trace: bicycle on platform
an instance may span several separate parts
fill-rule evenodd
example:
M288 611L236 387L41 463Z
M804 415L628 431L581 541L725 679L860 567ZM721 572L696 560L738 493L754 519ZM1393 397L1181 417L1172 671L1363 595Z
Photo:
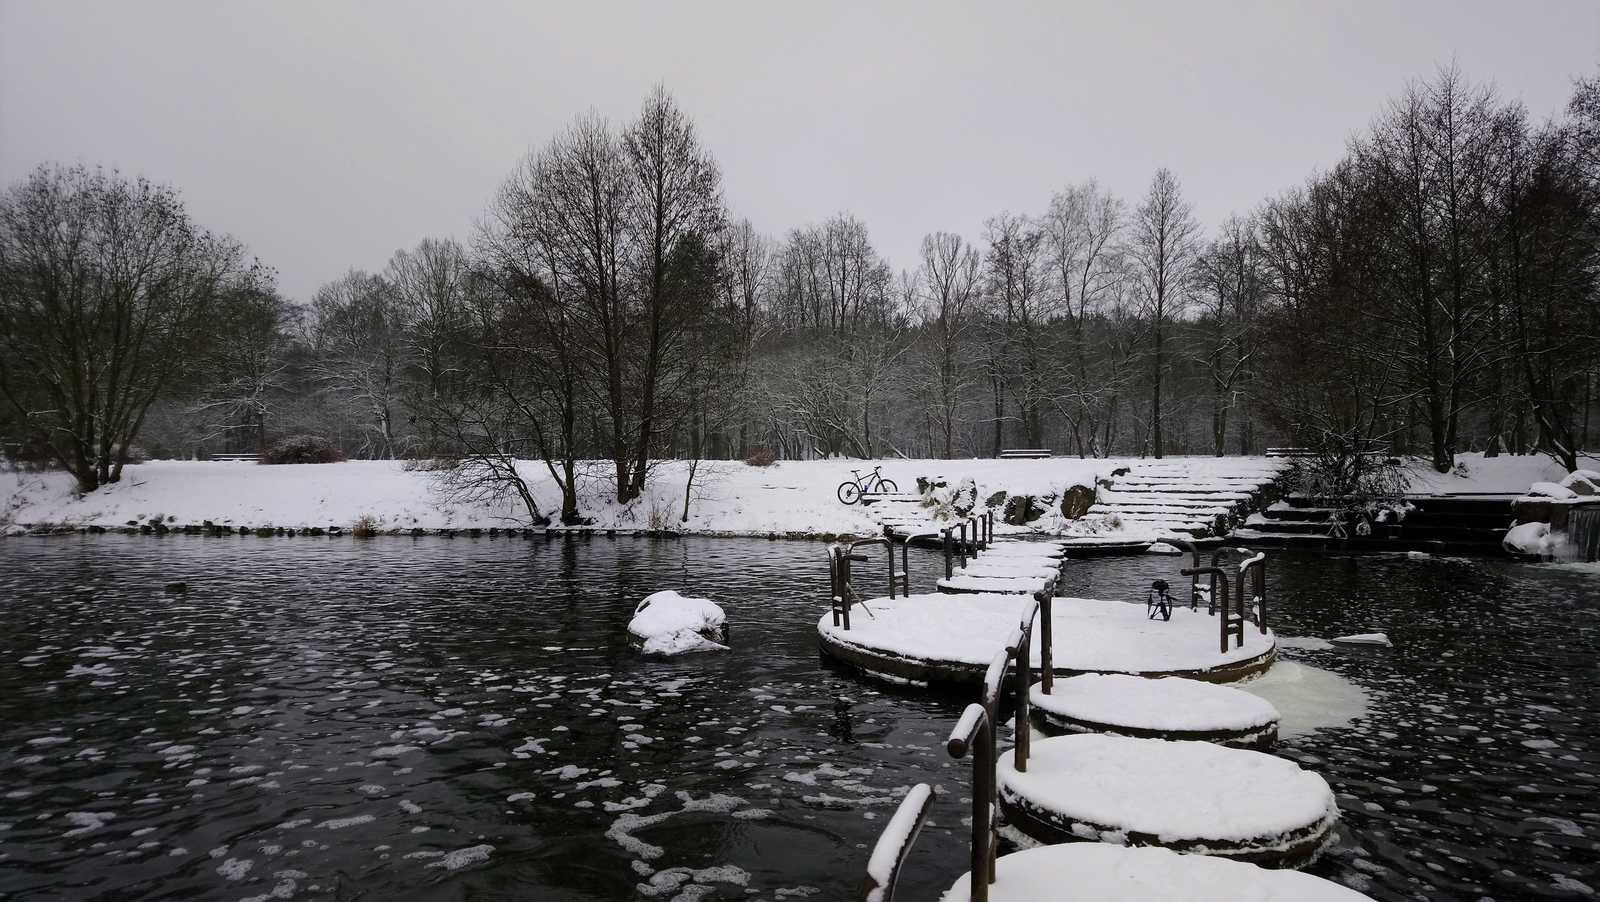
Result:
M879 467L875 467L871 474L862 478L860 471L855 470L851 471L855 478L841 483L837 490L838 499L847 505L856 503L864 494L875 493L880 494L897 492L897 486L892 480L882 477Z

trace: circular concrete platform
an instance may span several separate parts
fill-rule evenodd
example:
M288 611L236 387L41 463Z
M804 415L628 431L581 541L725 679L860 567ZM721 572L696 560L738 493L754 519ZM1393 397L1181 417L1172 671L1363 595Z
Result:
M1145 678L1120 674L1085 674L1055 681L1050 694L1045 694L1041 684L1034 684L1029 698L1035 725L1048 734L1097 733L1132 737L1213 742L1231 747L1266 750L1276 741L1280 716L1276 708L1262 698L1236 688L1177 677Z
M891 681L924 684L979 684L996 653L1000 652L1033 602L1029 597L1005 594L956 594L928 593L894 599L878 598L852 608L850 631L833 625L831 612L821 618L818 628L822 653L848 666ZM1142 603L1060 598L1053 600L1054 674L1063 677L1084 673L1121 673L1145 676L1180 676L1216 683L1234 682L1267 670L1276 658L1275 636L1247 628L1242 647L1219 651L1218 621L1203 612L1178 609L1170 621L1148 620ZM1037 664L1040 652L1036 641L1033 658Z
M997 858L994 883L988 887L989 902L1051 902L1069 897L1108 902L1251 902L1362 902L1370 897L1327 880L1295 871L1271 870L1208 856L1182 855L1160 848L1127 847L1093 843L1070 844L1038 847ZM965 874L941 898L941 902L971 902L970 874Z
M1158 846L1176 851L1223 857L1276 868L1298 868L1312 863L1335 839L1333 831L1339 816L1333 793L1323 777L1268 753L1227 748L1211 743L1079 734L1034 741L1025 774L1016 770L1011 755L1002 755L997 769L1001 808L1010 825L1040 842L1100 841L1117 845Z

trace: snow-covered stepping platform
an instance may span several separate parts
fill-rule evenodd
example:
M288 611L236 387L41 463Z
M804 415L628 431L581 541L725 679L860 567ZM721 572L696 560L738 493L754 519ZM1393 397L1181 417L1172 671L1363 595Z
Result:
M1049 694L1044 693L1042 684L1034 684L1029 698L1034 721L1047 733L1099 733L1131 737L1212 742L1238 748L1269 749L1276 740L1280 714L1270 702L1237 688L1178 677L1145 678L1120 674L1085 674L1055 681Z
M1000 805L1010 825L1040 842L1098 841L1121 845L1154 846L1245 861L1269 867L1298 868L1313 862L1333 842L1338 813L1334 795L1324 779L1292 762L1267 753L1225 747L1211 743L1078 734L1033 741L1025 772L1017 772L1011 755L1002 756L997 768Z
M987 888L989 902L1052 902L1065 898L1113 902L1363 902L1370 897L1327 880L1293 870L1270 870L1248 864L1202 855L1181 855L1162 848L1129 847L1095 843L1076 843L1037 847L997 858L994 883ZM970 873L959 878L940 902L971 902Z
M966 567L956 567L953 572L953 576L967 576L983 578L1029 578L1048 579L1060 575L1060 561L1046 558L1016 558L987 558L971 560Z
M1028 595L1044 590L1051 578L1047 576L988 575L973 575L958 573L951 577L938 579L936 583L939 592L956 594L965 593L979 594L984 593L1022 594Z
M1034 601L1030 596L998 593L970 594L925 593L897 598L875 597L854 609L849 630L833 625L831 612L822 617L818 626L821 651L842 663L891 681L925 684L980 684L991 661L1003 649ZM1213 682L1233 682L1267 670L1277 657L1274 634L1247 629L1241 646L1219 651L1219 623L1213 616L1183 608L1174 611L1171 621L1147 620L1144 604L1089 599L1052 599L1053 674L1064 677L1084 673L1122 673L1147 676L1182 676ZM1033 661L1039 661L1039 643L1034 644Z

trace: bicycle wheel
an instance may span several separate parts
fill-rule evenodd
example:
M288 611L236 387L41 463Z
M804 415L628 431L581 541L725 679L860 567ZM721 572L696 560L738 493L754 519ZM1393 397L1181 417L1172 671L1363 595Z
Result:
M847 481L839 485L837 492L837 496L841 502L848 505L853 504L859 499L861 492L859 485L855 482L851 481Z
M882 479L879 483L878 490L882 493L894 493L898 491L897 486L891 479Z

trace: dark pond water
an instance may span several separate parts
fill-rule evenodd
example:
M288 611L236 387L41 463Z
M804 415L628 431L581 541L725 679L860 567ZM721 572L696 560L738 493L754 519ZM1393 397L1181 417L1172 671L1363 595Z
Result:
M470 899L475 900L848 899L899 790L921 780L941 787L933 826L923 833L901 899L930 900L965 869L967 773L940 746L965 700L857 680L820 662L813 632L826 586L821 545L741 540L261 540L98 536L0 542L0 897L22 899ZM1383 899L1585 898L1600 885L1600 651L1593 575L1489 562L1275 555L1272 576L1283 635L1330 636L1384 629L1398 645L1392 652L1293 651L1296 659L1339 673L1374 695L1367 720L1286 742L1282 752L1324 773L1340 793L1346 820L1339 848L1314 870ZM639 598L664 587L713 596L730 615L732 652L643 661L627 649L622 629ZM1153 576L1172 576L1173 560L1149 557L1070 564L1065 594L1140 597ZM188 582L184 596L162 592L171 580ZM934 560L912 565L931 584Z

